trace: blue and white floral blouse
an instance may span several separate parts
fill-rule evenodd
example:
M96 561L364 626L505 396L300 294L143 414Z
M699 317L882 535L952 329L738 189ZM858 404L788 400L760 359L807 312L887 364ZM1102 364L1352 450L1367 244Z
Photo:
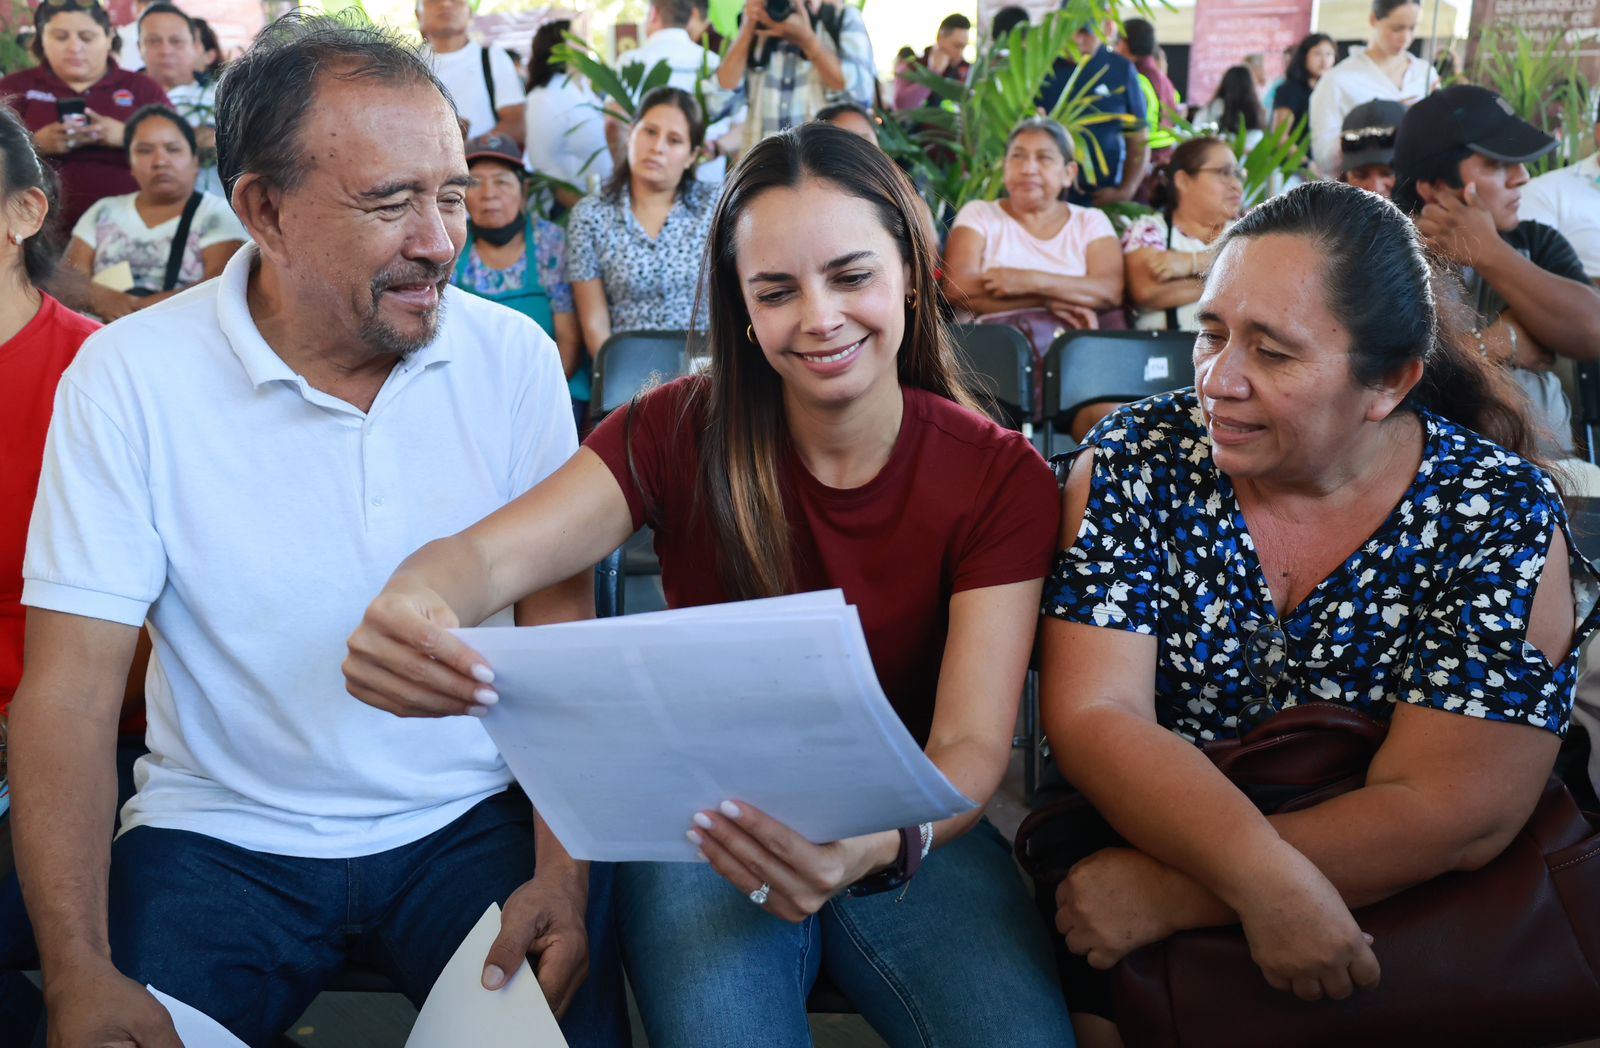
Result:
M704 329L704 317L694 324L694 311L701 284L701 264L721 186L691 181L677 197L659 234L652 239L634 216L629 189L624 186L618 200L600 195L586 197L573 207L568 223L568 276L572 283L598 279L605 290L612 332L649 329L672 330Z
M1579 645L1596 623L1597 575L1578 555L1558 493L1547 476L1525 460L1434 414L1419 411L1427 440L1420 471L1401 501L1367 542L1286 615L1279 616L1229 479L1214 466L1210 442L1193 389L1130 404L1102 421L1084 440L1096 450L1088 506L1076 543L1059 554L1043 596L1044 613L1063 620L1157 636L1156 706L1159 723L1194 743L1235 736L1240 719L1251 725L1265 699L1279 708L1310 700L1339 701L1386 720L1396 700L1486 719L1520 722L1564 735L1573 703ZM1569 655L1555 667L1525 639L1534 593L1556 528L1567 536L1579 625ZM1245 647L1260 630L1276 626L1286 640L1285 672L1252 674Z

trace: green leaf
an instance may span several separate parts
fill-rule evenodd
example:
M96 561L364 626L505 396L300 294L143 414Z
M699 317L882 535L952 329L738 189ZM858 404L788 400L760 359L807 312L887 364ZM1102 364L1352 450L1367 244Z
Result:
M553 52L553 58L583 75L598 94L618 107L631 119L634 114L634 97L624 85L624 81L609 65L591 56L587 45L579 38L569 34L565 43L557 45ZM630 67L624 67L623 75L628 73Z
M639 98L641 99L652 90L668 85L672 72L672 68L666 60L661 60L644 75L640 88Z

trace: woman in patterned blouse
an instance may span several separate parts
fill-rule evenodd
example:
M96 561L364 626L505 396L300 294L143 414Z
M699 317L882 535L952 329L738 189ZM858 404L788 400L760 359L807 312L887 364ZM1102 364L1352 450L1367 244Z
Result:
M1056 925L1069 950L1105 970L1131 950L1183 929L1240 923L1269 984L1307 999L1343 998L1377 980L1380 966L1351 911L1449 871L1481 868L1503 849L1531 814L1557 754L1572 706L1578 646L1593 626L1595 574L1574 551L1561 501L1549 478L1522 454L1532 435L1507 381L1441 331L1432 275L1411 227L1390 203L1348 186L1318 181L1253 210L1226 237L1200 303L1195 388L1123 407L1091 431L1066 483L1061 554L1045 589L1044 721L1060 767L1132 847L1101 850L1074 868L1058 893ZM1344 703L1391 724L1363 788L1294 814L1265 816L1195 746L1246 731L1285 706L1312 700ZM1070 961L1066 981L1084 1044L1110 1032L1092 970Z
M661 87L645 94L629 135L626 160L617 167L601 195L585 198L574 207L568 224L569 270L584 340L592 355L615 330L691 330L705 244L720 188L696 181L693 162L703 140L704 123L696 100L681 88Z

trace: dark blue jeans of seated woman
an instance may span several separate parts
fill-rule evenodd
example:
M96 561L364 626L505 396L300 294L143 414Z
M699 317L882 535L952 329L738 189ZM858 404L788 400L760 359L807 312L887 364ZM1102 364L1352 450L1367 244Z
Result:
M627 970L651 1048L806 1048L812 1043L805 1004L821 968L891 1047L1008 1045L1070 1048L1075 1043L1044 928L1040 925L1005 839L985 821L965 836L935 851L905 889L855 899L841 895L800 925L769 915L706 865L695 863L629 863L617 867L617 917Z
M113 959L124 975L153 986L211 1015L251 1046L268 1045L294 1021L350 958L386 974L420 1008L436 977L491 901L501 904L535 871L534 835L527 798L514 789L484 800L449 825L409 845L356 859L311 859L254 852L187 831L138 826L113 845L110 884L110 936ZM561 1025L572 1047L629 1045L630 1035L610 906L611 866L593 865L588 912L590 972Z

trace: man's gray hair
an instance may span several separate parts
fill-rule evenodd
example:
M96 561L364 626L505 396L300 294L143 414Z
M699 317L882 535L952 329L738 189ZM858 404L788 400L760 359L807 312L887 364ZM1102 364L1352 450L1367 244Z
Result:
M239 177L254 173L283 189L294 189L304 178L308 164L301 140L301 125L313 105L322 77L350 80L370 79L398 85L423 84L432 85L455 111L450 94L413 46L391 31L371 25L359 13L348 12L336 15L289 13L266 27L247 51L226 67L216 93L218 173L230 198Z

